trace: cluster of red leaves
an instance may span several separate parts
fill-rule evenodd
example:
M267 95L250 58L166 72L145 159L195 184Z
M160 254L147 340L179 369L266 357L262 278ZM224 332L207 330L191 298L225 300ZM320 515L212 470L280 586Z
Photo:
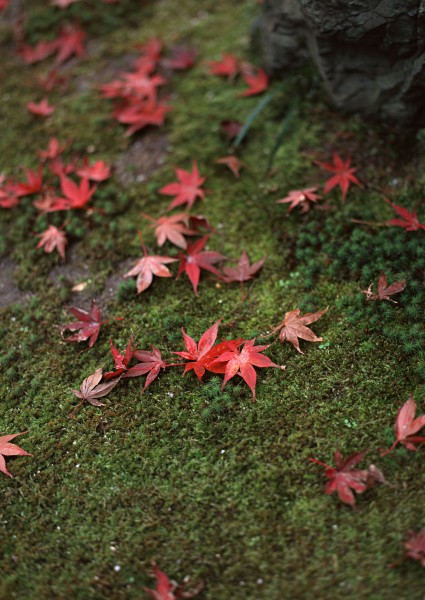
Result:
M165 118L171 107L158 98L158 88L166 83L166 78L155 71L162 65L169 69L183 70L193 66L196 54L193 49L176 48L168 59L161 60L163 42L155 37L142 45L138 46L141 55L136 62L133 70L122 74L119 78L108 83L100 86L102 96L116 101L113 116L121 123L129 126L125 135L129 136L149 125L158 126L163 125Z
M364 187L354 174L358 170L351 166L351 159L347 158L345 161L334 151L332 163L314 162L325 170L334 174L324 185L323 192L326 195L337 186L341 189L343 202L345 202L348 190L351 184L356 185L361 188ZM318 193L318 186L314 186L298 190L291 190L286 197L276 201L276 203L283 204L289 204L288 212L291 212L294 208L298 207L302 213L308 212L315 203L323 198Z
M256 67L249 63L240 61L235 55L223 53L221 60L208 62L209 72L214 75L224 77L231 81L235 80L239 74L249 87L238 95L243 97L261 94L268 88L269 80L266 72L261 68Z
M90 164L86 156L81 163L79 157L75 157L67 164L63 163L61 156L65 149L56 138L50 138L47 150L39 150L40 164L36 170L25 169L25 180L21 181L0 177L0 208L10 209L20 204L22 198L31 197L34 207L42 214L73 210L87 210L87 206L97 189L97 185L110 177L111 169L106 163L100 160ZM45 231L37 236L41 238L36 248L43 248L47 254L56 250L64 261L67 242L64 224L61 228L50 224ZM80 180L71 179L71 174ZM95 182L94 186L89 184Z
M73 393L82 400L69 416L73 417L76 410L86 401L96 406L102 406L98 399L107 395L121 379L137 377L147 375L142 394L158 376L161 370L166 368L184 366L184 375L193 369L200 382L206 371L224 375L222 389L233 376L239 375L251 389L253 400L255 400L256 384L256 372L254 367L264 368L269 367L285 368L274 363L266 356L262 354L269 346L255 346L255 340L233 339L216 343L221 318L200 337L199 344L182 329L183 338L186 350L173 352L188 362L182 363L168 363L163 360L160 350L152 345L152 351L133 349L133 337L131 337L123 354L110 342L111 353L114 361L114 370L103 374L101 368L84 380L79 391L74 389ZM79 320L68 324L62 328L62 332L69 330L79 332L65 340L69 342L77 342L89 340L89 349L95 343L102 323L100 312L94 300L90 312L73 307L68 310ZM130 362L134 359L138 362L132 366ZM100 383L103 377L104 382Z
M165 572L161 571L154 561L152 563L153 575L156 579L156 589L154 590L149 588L143 587L143 589L149 596L155 600L188 600L193 598L199 594L203 587L203 582L199 583L194 590L185 592L184 585L179 585L175 582L169 579Z

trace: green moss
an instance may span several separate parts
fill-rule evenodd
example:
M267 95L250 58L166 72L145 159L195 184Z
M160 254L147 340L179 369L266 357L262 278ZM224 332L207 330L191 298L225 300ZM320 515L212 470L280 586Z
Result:
M379 451L392 445L394 415L412 391L424 413L425 359L423 348L423 235L388 228L372 229L351 220L381 221L390 218L390 209L372 189L350 191L346 206L341 205L337 192L330 199L330 210L290 215L274 201L291 189L323 182L323 175L309 158L328 159L333 149L352 155L364 179L388 181L387 167L396 161L405 172L415 171L406 181L421 181L396 135L328 112L318 78L307 69L287 77L273 101L254 123L239 153L246 167L239 180L214 160L230 152L218 125L222 119L245 119L259 99L234 99L244 86L209 76L203 62L229 51L248 58L249 27L258 9L253 2L206 1L184 0L177 6L169 0L142 6L138 0L124 0L115 6L87 0L60 11L41 1L31 3L25 28L31 44L54 34L67 18L80 20L92 41L88 56L65 67L71 76L67 93L49 96L58 111L44 122L27 115L24 104L40 93L34 76L48 70L43 64L18 72L14 55L8 49L0 108L0 116L8 125L0 138L0 172L17 177L23 167L36 168L38 150L53 136L72 141L64 160L93 146L96 157L112 161L129 146L123 129L110 118L111 105L98 95L97 84L108 79L108 65L134 49L133 45L157 34L168 43L192 43L199 51L199 62L191 72L173 75L169 88L173 110L164 129L170 142L166 163L146 182L135 182L124 190L117 175L97 189L92 212L66 215L71 249L63 272L59 258L35 249L34 235L51 223L62 225L62 215L39 216L29 201L12 211L3 211L0 251L11 251L19 266L15 279L21 288L33 293L30 299L0 312L3 352L0 358L0 432L28 431L19 444L34 455L8 460L13 479L1 477L2 500L0 526L2 541L0 596L18 600L35 597L140 598L152 558L177 581L189 574L206 583L203 599L359 598L420 600L422 596L421 567L411 561L389 571L388 565L400 557L405 530L424 526L422 454L399 449L382 459ZM241 379L234 379L221 391L222 377L210 374L203 383L179 367L168 368L143 395L141 380L123 380L107 398L102 409L84 405L73 421L67 418L77 400L71 393L96 367L112 368L108 338L123 350L132 333L138 349L156 345L170 363L183 345L181 326L196 339L221 315L221 338L260 336L281 322L285 312L299 306L304 311L331 308L312 328L324 340L317 344L301 343L304 355L270 337L267 355L287 369L258 369L257 403ZM195 158L206 178L207 197L199 209L217 229L208 246L234 258L245 248L253 261L268 256L259 276L248 285L244 304L238 286L226 286L203 274L196 299L185 275L177 281L156 278L148 291L137 296L134 280L122 280L112 298L105 292L105 279L125 273L127 260L142 255L137 230L142 229L149 249L155 249L153 233L139 213L159 215L169 204L156 190L174 179L174 166L189 168ZM368 459L381 467L392 486L379 486L359 497L354 512L323 492L323 473L307 459L313 457L330 462L336 446L344 453L368 448ZM106 322L93 349L63 342L58 327L71 319L63 304L78 304L96 295L101 300ZM376 280L383 269L391 280L405 276L409 282L397 305L367 303L360 291ZM299 111L267 174L267 165L278 125L295 99ZM421 183L406 183L396 202L423 212ZM81 296L72 293L71 286L84 281L87 285Z

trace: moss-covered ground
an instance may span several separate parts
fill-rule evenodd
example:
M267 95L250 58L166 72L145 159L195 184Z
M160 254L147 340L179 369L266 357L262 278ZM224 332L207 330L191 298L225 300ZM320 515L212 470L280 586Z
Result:
M97 86L117 76L137 54L134 45L158 35L169 47L182 42L197 47L199 60L193 70L173 76L167 90L173 109L161 134L169 141L164 163L149 179L123 186L116 175L99 189L93 204L104 210L89 217L69 215L72 266L85 268L87 287L81 295L70 292L74 281L57 256L37 251L35 234L62 217L38 217L30 202L1 214L0 252L16 262L15 282L26 294L26 299L1 310L0 434L28 431L16 441L34 456L8 460L13 479L0 477L0 598L25 600L56 598L143 598L142 585L151 585L149 563L153 558L172 578L206 582L200 598L226 600L267 599L422 600L425 589L423 567L410 560L391 570L387 567L402 555L405 532L425 525L423 449L416 453L401 449L382 459L379 451L392 445L394 416L411 391L422 415L425 411L424 232L357 224L352 219L379 222L393 216L382 196L384 192L425 219L422 149L416 134L337 115L329 107L317 76L303 67L272 87L278 93L252 126L239 154L246 166L239 180L213 161L229 152L228 144L220 134L221 119L245 120L259 98L234 99L244 84L231 84L209 75L203 63L229 51L259 64L261 60L250 44L250 28L259 8L253 0L161 0L150 3L128 0L114 6L87 0L62 11L41 0L24 1L26 39L33 43L52 35L65 19L78 19L88 33L88 54L62 68L70 76L69 89L48 94L57 111L49 120L36 119L25 110L26 102L43 97L35 78L50 66L27 67L17 55L10 24L5 17L1 30L0 172L12 177L38 164L37 151L53 136L73 142L73 151L93 150L93 156L115 163L133 143L110 117L111 104L100 97ZM70 320L65 307L104 297L105 280L122 275L124 262L141 255L137 229L143 229L149 250L155 250L154 237L139 213L159 215L169 202L156 191L174 178L173 165L189 169L194 158L207 179L208 196L199 209L217 228L209 247L236 258L244 248L253 260L268 257L243 304L238 286L225 286L204 275L196 298L187 279L156 279L149 290L137 297L133 282L121 283L101 305L109 320L93 349L62 342L58 326ZM287 370L260 370L256 403L242 380L232 380L222 393L220 376L207 376L203 385L177 368L168 370L141 396L141 380L123 381L106 399L103 409L85 405L73 421L67 417L76 401L71 392L99 365L110 370L109 337L122 349L133 331L137 347L158 346L167 360L182 347L181 326L196 339L221 315L221 336L250 338L265 333L298 305L304 311L331 308L312 328L325 339L319 344L303 344L304 356L289 345L273 344L266 353ZM359 496L355 510L324 494L322 469L308 462L310 456L329 462L336 447L345 454L364 449L390 482ZM290 190L325 181L312 159L329 160L333 151L352 156L365 188L350 190L345 206L337 191L328 196L329 210L287 215L286 207L273 202ZM383 268L391 279L407 277L408 285L398 305L369 303L359 291L377 279ZM298 110L269 170L267 165L280 123L294 103ZM146 154L150 151L145 133L135 136Z

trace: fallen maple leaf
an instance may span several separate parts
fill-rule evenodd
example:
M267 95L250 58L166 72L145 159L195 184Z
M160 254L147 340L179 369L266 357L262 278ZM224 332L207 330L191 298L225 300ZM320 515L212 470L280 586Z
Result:
M9 3L9 0L0 0L0 10L4 10L8 7Z
M314 313L307 313L303 316L299 316L301 311L298 309L286 313L283 321L278 327L274 328L272 332L266 336L262 337L267 337L280 330L279 340L283 343L287 341L293 345L299 353L304 354L299 347L299 342L298 338L313 342L317 342L322 341L323 338L317 336L307 326L316 321L325 313L327 312L328 308L325 309Z
M133 336L131 336L123 356L114 345L111 338L110 341L110 348L111 352L114 362L115 366L115 370L110 372L104 373L103 376L105 380L111 379L121 375L129 369L128 365L133 355L132 345L133 341Z
M383 271L379 277L378 284L378 292L373 294L372 289L373 284L371 284L367 290L361 290L361 293L365 294L366 300L370 301L381 300L387 300L394 303L398 302L389 297L401 292L405 289L406 285L406 279L401 280L393 283L387 287L387 279L386 275Z
M43 182L42 168L40 165L38 171L34 171L27 169L25 172L26 177L26 181L18 183L14 187L14 191L17 196L25 196L34 194L40 192L42 188Z
M86 37L85 33L82 29L75 25L65 25L61 30L60 34L56 40L56 44L58 51L55 61L57 64L61 64L66 61L74 55L80 57L84 55L85 51L83 44Z
M163 49L163 43L161 39L153 37L147 41L141 44L137 44L135 47L139 50L146 56L150 58L156 62L158 62L161 56Z
M411 213L405 208L395 204L390 201L389 199L385 198L385 200L401 218L400 219L396 218L390 220L385 223L388 225L397 226L405 228L406 231L416 231L420 229L425 229L425 224L421 224L418 219L415 211Z
M50 116L55 110L54 106L49 105L47 98L43 98L39 103L31 102L27 103L26 107L28 111L37 116L46 117Z
M214 75L226 77L229 79L233 79L237 75L239 71L239 62L236 56L230 54L222 53L222 59L218 61L208 61L209 72Z
M400 443L405 446L407 450L416 451L417 449L414 443L425 443L425 437L414 435L417 433L425 426L425 415L422 415L415 418L416 408L416 404L411 394L408 399L399 411L394 428L396 436L396 440L390 448L382 453L381 456L385 456L393 450L398 443Z
M187 47L181 47L176 46L172 50L169 56L161 61L161 66L167 69L178 70L186 70L192 68L194 65L196 60L197 52L195 48Z
M151 226L155 228L155 236L158 244L161 248L167 240L179 248L186 249L187 245L184 235L196 235L196 232L188 227L189 214L185 213L179 213L171 216L164 216L157 219L154 219L148 215L142 214L144 217L152 222Z
M61 146L57 138L53 137L55 138L50 138L47 150L40 150L38 153L41 159L46 160L53 160L59 156L65 150L65 146Z
M97 340L101 325L105 322L101 322L101 312L95 300L92 300L91 307L89 313L85 310L75 307L68 307L68 311L79 320L64 325L61 330L62 335L66 330L75 331L79 332L67 338L64 338L66 342L79 342L89 340L88 348L91 348Z
M288 210L290 213L294 208L299 207L302 213L308 212L310 208L309 202L315 203L316 201L321 199L321 196L316 193L318 189L317 187L313 187L300 190L291 190L285 198L276 201L276 203L283 204L290 203Z
M188 371L193 370L200 381L205 373L206 365L207 365L218 357L218 353L211 353L211 351L214 346L218 332L218 327L221 321L221 317L201 336L198 345L193 338L186 334L186 333L183 327L182 330L186 351L175 352L173 353L191 362L186 363L184 372L184 376Z
M69 210L69 203L66 199L58 197L54 192L48 191L41 199L34 200L33 204L36 208L42 212L47 213L65 210Z
M156 580L156 591L145 587L143 589L149 596L155 600L188 600L198 595L203 587L202 582L192 592L184 591L184 587L169 579L167 575L162 571L159 568L153 560L151 564Z
M255 338L245 342L242 349L236 348L232 350L227 350L220 354L212 364L212 366L226 363L225 376L222 386L222 390L229 380L237 374L239 374L252 391L253 400L255 401L256 373L254 366L262 368L269 367L276 367L284 370L286 366L281 366L274 363L266 356L260 354L270 346L264 345L254 346Z
M235 156L233 155L229 155L231 156L227 156L217 159L215 162L218 164L223 164L227 166L232 172L235 176L235 177L239 177L240 175L240 169L244 166L242 162Z
M137 350L133 352L133 357L141 362L128 369L124 376L126 378L131 378L143 375L148 374L142 392L143 393L159 375L161 369L165 369L168 365L163 360L160 352L156 347L152 345L152 351Z
M74 418L74 414L82 405L86 401L97 407L104 406L98 399L104 397L117 385L120 380L120 377L100 384L102 377L102 369L100 368L84 380L79 390L72 390L75 396L81 399L81 401L73 410L69 415L69 418Z
M339 186L342 192L342 196L343 202L345 202L347 193L351 183L356 185L361 188L364 187L354 174L358 169L351 167L350 168L351 158L349 158L344 162L336 152L333 155L333 163L324 163L317 161L314 162L324 169L336 174L326 182L323 190L325 194L329 193L334 187Z
M201 187L205 181L206 178L200 176L196 161L194 160L191 173L182 169L176 168L175 171L179 182L171 183L163 187L159 191L159 193L175 197L171 204L169 205L168 210L174 208L183 204L187 204L189 209L192 207L197 198L204 199L205 197L205 192Z
M121 123L129 125L125 135L129 136L149 125L158 126L163 125L167 114L171 110L171 107L161 102L156 103L150 99L144 101L140 101L137 105L131 105L124 108L117 109L114 113L115 118Z
M62 75L56 70L53 69L44 74L37 75L37 81L44 91L49 92L55 88L60 86L63 91L65 89L69 81L69 77Z
M8 471L6 465L5 456L33 456L15 444L9 443L13 439L18 436L28 432L21 432L16 434L1 436L0 439L0 471L9 476L9 477L13 477Z
M57 48L56 40L52 42L40 41L33 47L28 45L24 45L19 49L18 54L22 57L26 64L33 64L44 60L56 52Z
M110 177L111 173L111 167L101 160L97 161L92 165L89 165L88 159L84 159L84 166L77 170L76 172L81 178L85 178L92 181L100 182L104 181Z
M223 267L224 281L227 283L236 282L240 282L242 291L242 301L244 301L244 291L243 282L250 280L261 268L265 260L265 257L251 265L247 253L243 251L239 260L237 268Z
M325 486L325 493L329 495L337 491L340 500L344 503L354 507L355 503L355 497L352 490L359 494L364 492L376 483L386 483L385 479L381 471L374 465L370 465L368 469L362 470L355 470L354 467L363 460L366 452L357 452L344 459L337 449L334 454L335 468L317 459L309 458L309 461L325 467L325 475L329 480Z
M139 259L131 270L124 274L124 278L132 277L136 276L137 290L138 294L146 290L151 285L154 275L160 277L172 277L171 273L165 265L178 261L178 259L165 256L153 255L148 255L145 245L142 240L142 245L144 254L143 258Z
M70 209L79 209L84 208L95 192L97 188L96 185L90 188L88 179L84 178L81 180L79 185L62 173L61 178L61 188Z
M214 274L222 280L222 276L219 270L212 265L226 259L226 257L215 251L202 251L208 241L208 236L205 236L192 244L188 244L186 254L181 253L179 254L180 262L177 278L179 278L182 273L186 272L187 275L192 284L195 293L198 297L198 292L197 290L202 269L206 270Z
M63 260L65 261L65 249L67 244L67 240L66 235L64 231L52 225L48 225L50 226L42 233L37 236L41 238L37 246L37 250L38 249L43 247L46 253L51 253L56 249Z
M261 94L267 89L269 84L269 80L266 72L261 68L248 72L243 72L242 76L245 82L248 86L248 88L238 95L244 97Z
M418 561L425 568L425 528L423 528L417 532L411 530L407 532L407 539L404 544L405 552L405 556L412 559Z

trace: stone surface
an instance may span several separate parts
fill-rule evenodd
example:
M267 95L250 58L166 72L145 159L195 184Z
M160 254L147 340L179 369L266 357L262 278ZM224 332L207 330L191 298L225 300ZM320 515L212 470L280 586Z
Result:
M287 70L300 58L310 56L317 65L336 107L349 112L358 112L388 120L423 122L425 114L425 0L266 0L259 27L265 57L266 69L276 74Z

